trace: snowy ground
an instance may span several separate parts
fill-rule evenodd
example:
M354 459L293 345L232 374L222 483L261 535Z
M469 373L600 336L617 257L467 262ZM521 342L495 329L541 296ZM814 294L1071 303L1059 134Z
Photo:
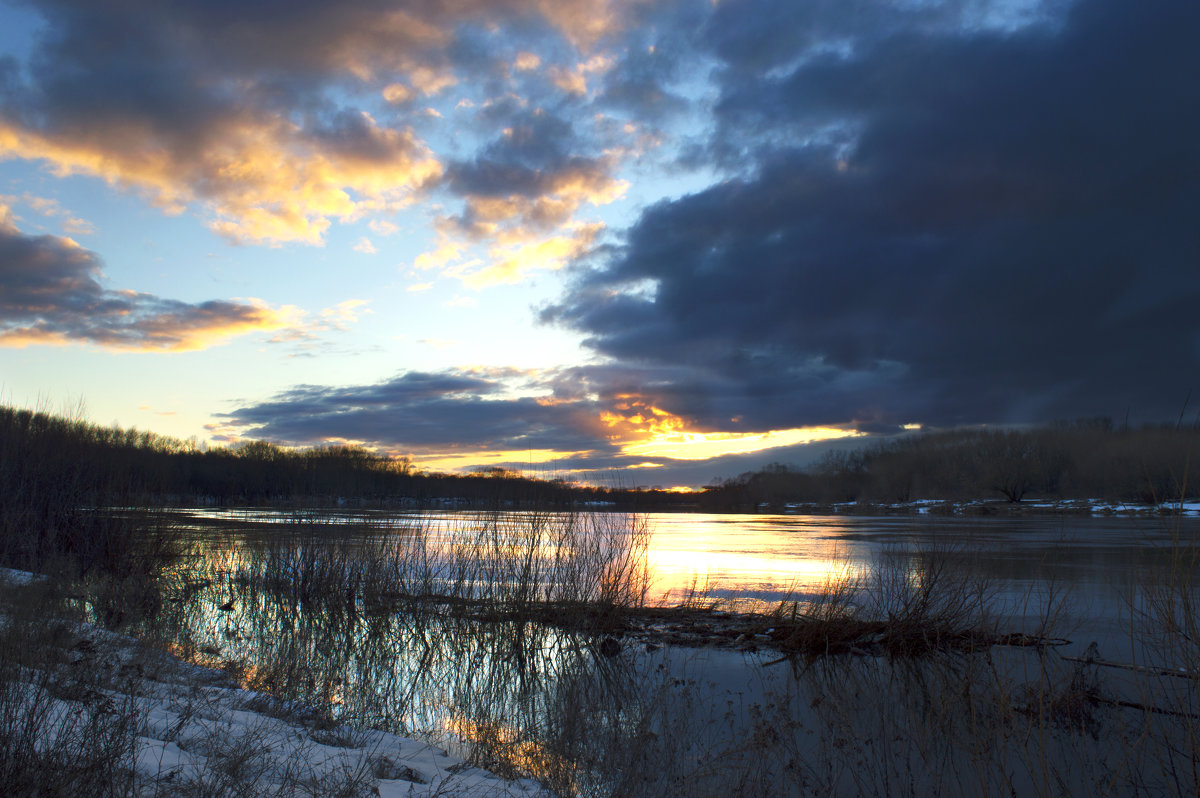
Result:
M147 795L224 793L232 786L237 794L427 796L522 796L543 794L532 780L507 781L428 744L381 731L357 729L335 723L306 707L235 687L222 671L186 663L166 652L143 645L138 640L80 623L73 623L64 643L65 666L85 674L97 688L71 694L56 690L51 716L70 717L99 705L137 713L136 753L137 793ZM0 568L0 581L18 585L33 580L31 575ZM40 673L35 669L25 669L30 694L38 689Z

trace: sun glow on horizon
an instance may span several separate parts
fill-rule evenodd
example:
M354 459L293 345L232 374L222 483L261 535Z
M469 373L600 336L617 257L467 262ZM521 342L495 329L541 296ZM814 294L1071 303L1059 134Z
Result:
M866 434L854 429L819 426L749 433L725 432L701 432L689 430L684 419L634 396L626 395L614 407L615 412L602 412L601 419L612 431L610 439L617 443L623 456L665 458L674 460L697 461L730 455L751 453L773 448L844 438L859 437Z
M455 473L468 473L473 469L494 466L517 466L511 470L522 471L521 465L525 466L525 471L537 472L525 475L542 476L543 469L534 466L545 466L554 462L580 456L581 453L546 449L525 449L519 450L474 451L450 452L440 451L426 454L414 453L411 458L420 469L436 472Z
M635 456L665 457L676 460L704 460L727 455L746 454L779 447L852 437L861 437L863 433L853 430L828 427L804 427L784 430L773 430L761 433L706 433L682 432L657 436L650 441L622 446L622 453Z

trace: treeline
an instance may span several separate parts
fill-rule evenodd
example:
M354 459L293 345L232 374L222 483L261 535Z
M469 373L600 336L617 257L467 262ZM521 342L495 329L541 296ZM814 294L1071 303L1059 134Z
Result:
M141 506L202 501L223 504L252 504L299 500L333 505L343 499L358 502L420 502L452 498L486 506L491 503L555 507L606 497L608 491L580 488L561 481L534 480L495 467L471 476L421 473L407 459L383 457L359 446L323 446L293 451L263 441L205 450L189 442L137 430L108 427L45 413L0 407L0 490L6 502L26 501L31 495L73 497L72 501L98 506L125 503Z
M301 503L327 506L342 503L388 506L427 506L450 500L469 507L530 507L562 509L601 506L634 511L673 510L748 511L793 503L882 505L926 499L953 500L1101 499L1126 503L1159 503L1200 496L1200 475L1189 479L1187 466L1200 451L1200 429L1175 426L1116 427L1105 418L1019 430L970 429L907 435L863 449L833 452L811 468L775 465L716 484L697 494L583 487L560 480L538 480L496 468L465 476L420 472L408 459L384 457L358 446L325 446L293 451L260 441L210 449L152 433L101 426L50 414L0 407L0 560L38 559L44 551L66 551L84 559L107 556L103 551L83 551L108 536L88 533L86 525L100 522L94 508L155 507L201 503L228 505ZM20 559L4 553L16 544L24 553Z
M1162 425L1137 428L1117 427L1108 419L1091 419L1020 430L971 429L917 434L890 440L861 450L832 452L814 467L799 469L777 464L712 486L703 493L702 504L711 509L731 509L790 503L841 503L888 504L927 499L964 500L993 499L1016 503L1029 499L1099 499L1127 503L1160 503L1200 496L1200 473L1188 479L1188 467L1193 457L1200 457L1200 431L1196 426Z

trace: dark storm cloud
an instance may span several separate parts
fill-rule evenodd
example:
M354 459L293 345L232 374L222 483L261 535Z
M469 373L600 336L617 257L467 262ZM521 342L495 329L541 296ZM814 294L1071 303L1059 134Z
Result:
M627 183L613 177L620 157L601 150L600 143L579 135L569 120L542 108L526 110L505 103L502 131L471 160L451 164L446 171L444 185L464 200L460 212L436 220L443 247L459 255L473 245L488 242L489 257L481 268L449 268L460 279L474 287L518 281L531 270L557 269L567 260L589 250L603 224L578 222L576 215L584 204L605 205L620 197ZM493 120L496 110L485 108L482 112ZM429 268L418 259L417 268Z
M689 2L645 4L637 8L638 15L623 43L625 52L604 78L598 102L603 105L629 113L634 120L655 122L688 109L688 101L673 88L683 79L698 77L695 59L694 41L699 36L709 10L704 4Z
M273 400L238 408L225 417L244 437L261 438L292 444L314 444L330 439L358 440L389 449L455 449L466 446L470 451L552 449L566 452L606 445L592 431L596 425L594 408L586 402L540 403L536 398L503 396L506 375L479 376L468 372L449 371L434 373L409 372L375 385L342 387L301 386L277 395Z
M701 32L705 48L717 58L727 80L764 76L780 69L789 70L809 59L830 53L853 54L895 35L953 35L989 30L1002 32L1037 25L1056 26L1074 0L1031 0L1023 3L1000 0L934 0L930 2L911 2L887 0L810 0L801 4L787 0L734 0L717 4L705 21Z
M6 209L0 205L0 346L83 343L121 350L183 350L203 348L231 336L258 330L278 330L288 323L280 313L266 306L226 301L214 301L192 304L136 292L107 290L100 285L100 264L96 256L67 239L47 235L27 236L14 227Z
M603 91L599 99L600 103L631 112L638 120L657 120L685 110L689 104L684 98L670 90L667 83L654 73L653 66L643 70L636 61L626 61L606 79Z
M727 71L711 153L748 152L756 168L748 176L648 209L628 233L625 249L604 266L583 275L564 301L542 315L586 333L590 346L625 363L691 371L658 391L666 408L701 425L761 429L856 421L889 424L1023 421L1077 415L1174 416L1200 366L1200 232L1200 98L1193 86L1200 64L1193 33L1200 29L1200 4L1175 0L1134 4L1090 0L1050 23L1003 30L958 22L901 26L892 15L846 33L848 46L823 48L782 18L814 12L817 31L840 20L806 4L782 4L779 17L735 14L746 3L721 4L711 30Z
M448 184L454 190L463 195L504 196L512 194L535 196L543 194L561 172L585 166L583 160L572 157L573 127L566 121L542 110L514 112L506 121L506 132L486 146L474 160L452 165L447 171Z
M650 398L667 396L689 377L690 369L647 369L612 363L530 373L514 370L408 372L374 385L328 386L297 386L263 402L249 403L223 415L223 429L241 439L264 439L285 445L317 445L333 440L355 440L381 450L410 455L420 464L451 457L469 460L486 454L491 465L534 471L544 467L596 484L609 486L700 485L721 477L731 477L775 459L793 463L813 462L830 449L858 445L855 439L780 447L764 452L718 456L700 460L680 460L646 447L655 438L645 419L653 415ZM537 452L540 466L531 466L528 452ZM684 436L674 435L669 442L679 444ZM496 460L507 454L512 460Z
M570 122L543 109L514 111L505 121L506 125L501 135L485 146L473 160L451 164L446 171L446 185L455 193L474 201L498 198L520 203L558 198L568 201L527 207L514 205L510 213L525 217L533 226L547 228L565 221L583 201L605 193L614 185L612 159L601 155L586 156L579 153L596 148L593 144L579 138ZM480 215L479 208L470 205L457 222L468 229Z
M69 44L62 51L69 54L112 50L126 35L118 39L87 38L88 25L99 31L155 31L175 48L216 56L211 68L241 72L264 70L291 81L328 79L329 74L353 65L365 70L409 67L413 58L443 58L448 47L465 61L480 57L479 39L462 28L468 26L490 27L501 21L511 25L525 19L531 27L539 21L578 40L605 33L608 26L596 24L609 4L583 0L565 0L550 8L536 0L434 0L398 3L394 0L345 0L333 4L324 0L257 0L252 4L237 0L134 0L101 6L87 0L27 0L50 21L54 40Z

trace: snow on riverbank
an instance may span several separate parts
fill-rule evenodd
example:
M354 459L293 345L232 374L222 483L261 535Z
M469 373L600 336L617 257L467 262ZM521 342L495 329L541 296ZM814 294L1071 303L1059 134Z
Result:
M44 575L2 567L0 567L0 584L6 584L14 586L23 586L43 581L47 578Z
M78 717L81 712L133 712L136 719L135 757L137 795L190 794L233 787L250 794L281 795L478 796L526 796L543 794L533 780L508 781L419 741L376 730L362 730L338 724L304 706L234 686L223 671L190 664L135 639L81 623L69 623L60 664L76 683L95 684L95 689L53 690L51 717ZM46 684L40 669L26 667L15 686L33 696ZM33 582L33 575L5 570L0 580L11 585Z

